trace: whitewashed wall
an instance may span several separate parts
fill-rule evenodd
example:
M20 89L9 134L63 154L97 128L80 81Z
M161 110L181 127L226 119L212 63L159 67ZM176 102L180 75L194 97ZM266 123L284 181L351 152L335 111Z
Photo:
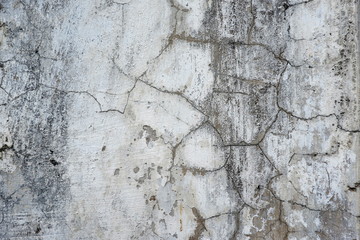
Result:
M58 0L1 0L0 8L0 239L92 239L310 239L360 239L360 161L359 13L359 0Z

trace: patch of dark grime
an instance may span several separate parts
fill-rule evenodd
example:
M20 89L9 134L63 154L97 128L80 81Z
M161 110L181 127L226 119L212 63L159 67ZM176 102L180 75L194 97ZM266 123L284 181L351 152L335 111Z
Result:
M69 194L70 183L68 178L64 177L67 170L65 164L62 164L66 158L64 149L67 142L67 104L68 98L63 93L48 89L44 90L39 89L23 97L18 98L9 109L9 128L11 132L12 145L1 146L1 150L6 151L10 149L14 151L13 162L19 167L14 176L15 179L23 179L24 183L27 187L27 190L20 190L24 199L28 199L32 204L33 209L37 209L45 213L47 213L37 219L40 221L59 221L57 229L65 228L63 219L66 218L65 207L70 198ZM31 233L44 234L40 227L35 226L35 230L29 221L23 228L32 229ZM14 204L7 202L5 215L15 211ZM5 236L10 238L19 236L10 232ZM25 207L20 205L16 212ZM4 230L0 225L0 233Z
M193 168L182 166L181 167L183 175L186 175L187 171L191 172L194 176L196 175L200 175L203 176L209 171L204 170L206 169L198 168Z
M164 167L158 166L157 167L157 171L159 175L161 175L161 171L163 168Z
M349 191L353 192L357 192L357 189L360 188L360 182L356 182L356 184L355 182L353 186L347 186Z
M119 175L120 169L118 168L116 168L114 172L114 176L115 176Z
M290 7L288 3L284 3L283 6L283 7L285 11Z
M133 170L134 173L138 173L139 171L139 167L135 167Z
M42 230L40 226L37 226L36 230L35 228L35 233L38 234L39 234L41 230Z
M50 162L53 166L56 166L60 164L61 163L53 159L51 159Z
M197 223L197 225L192 236L190 236L189 240L199 240L201 236L201 234L205 231L207 231L205 224L205 219L202 217L197 208L193 207L192 210L192 212L195 217L195 219Z
M2 152L13 149L13 146L10 146L6 144L5 144L0 148L0 152Z
M104 145L101 150L101 151L105 151L106 150L106 146Z
M147 178L147 174L145 172L144 175L136 180L134 181L137 181L139 184L143 184L144 183L146 178Z
M159 138L156 135L156 130L152 129L150 126L146 125L143 126L143 130L144 130L146 134L145 139L148 146L151 141L155 141Z

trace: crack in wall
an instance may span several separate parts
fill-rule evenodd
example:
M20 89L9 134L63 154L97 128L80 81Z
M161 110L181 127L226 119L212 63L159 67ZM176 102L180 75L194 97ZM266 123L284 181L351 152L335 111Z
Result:
M37 94L51 92L50 96L46 96L56 102L49 105L55 108L57 98L64 102L67 95L83 95L95 103L98 109L97 113L104 113L115 112L121 114L125 118L130 116L130 109L127 108L133 93L138 87L140 83L161 93L173 95L185 101L197 112L203 117L200 123L189 123L183 120L181 116L174 115L163 105L157 103L157 106L173 117L176 122L183 123L188 127L180 140L176 139L175 143L167 143L162 135L158 136L155 134L154 141L159 139L171 149L170 167L166 169L169 173L169 178L165 184L165 187L173 186L177 180L173 175L173 170L181 170L185 176L188 172L197 178L206 177L210 174L223 170L227 173L229 183L223 183L228 189L232 188L236 191L239 210L223 211L205 218L199 207L195 205L191 208L196 224L195 229L189 239L199 239L205 233L210 234L207 228L206 221L213 220L226 215L235 216L236 226L229 239L236 239L246 236L252 239L272 237L273 232L282 232L284 239L290 238L291 234L300 232L298 229L290 226L285 205L307 209L312 212L327 213L343 212L357 218L359 217L349 211L345 205L343 209L320 209L309 207L309 204L283 199L277 193L271 186L280 176L285 176L286 172L281 172L271 158L263 144L270 134L275 125L281 120L279 116L283 113L290 118L308 122L322 118L325 122L335 117L337 123L336 130L349 133L360 133L359 129L352 130L342 126L340 115L335 112L328 114L314 114L309 117L305 117L296 114L296 109L284 107L279 97L285 91L289 91L284 84L284 76L286 71L291 71L290 67L296 68L309 67L313 68L318 66L311 66L306 62L299 65L294 60L288 59L284 55L287 46L277 51L271 43L267 44L255 41L258 21L257 17L261 18L260 11L254 0L250 1L250 6L246 8L246 12L251 14L247 28L244 42L234 37L207 37L206 32L195 37L188 33L178 32L184 18L192 11L191 7L186 8L174 0L169 0L172 14L169 23L173 28L169 36L164 40L165 44L161 48L158 54L147 63L147 68L155 60L163 57L164 53L168 51L172 45L179 41L185 42L190 44L209 45L213 54L224 54L220 48L225 46L238 47L252 47L256 46L264 50L264 54L286 66L279 67L280 73L278 80L270 83L254 77L237 76L237 74L228 74L225 70L217 69L216 64L212 64L210 68L214 74L215 78L230 77L249 84L250 88L257 91L253 86L264 85L268 88L275 89L275 94L269 94L270 98L275 98L275 104L270 120L260 124L262 128L252 140L227 141L224 132L211 119L216 113L213 106L201 106L185 95L183 91L171 91L164 87L159 87L146 80L147 69L138 77L131 76L122 70L115 62L116 54L110 59L117 70L126 77L133 80L133 86L126 93L126 100L123 109L112 108L106 109L99 98L89 90L65 90L40 81L42 72L42 60L56 61L65 61L65 57L60 58L49 56L41 51L47 40L46 28L38 24L46 18L41 15L37 21L34 17L38 11L37 7L27 4L23 0L19 2L25 9L25 15L33 32L39 35L34 39L34 44L25 51L21 49L21 54L27 56L24 61L15 57L1 62L2 66L12 61L19 65L25 65L34 77L33 82L19 93L3 87L4 75L0 83L0 89L4 91L7 96L7 102L2 104L3 106L22 109L18 105L25 102L30 102L38 97ZM220 147L230 151L230 155L223 158L220 166L215 168L195 167L189 164L176 164L175 161L180 147L191 134L195 134L199 129L206 125L213 129L221 143ZM265 166L260 172L250 174L261 174L269 168L272 172L266 180L266 184L255 186L258 194L263 198L263 191L268 190L275 203L269 203L273 200L266 200L269 204L258 208L253 201L247 201L242 190L246 182L239 178L238 173L234 171L231 161L241 161L237 159L231 159L232 152L236 147L253 148L260 154ZM244 229L245 219L241 219L243 210L247 209L254 215L267 208L274 206L279 203L279 213L275 213L276 219L267 221L265 230L244 235ZM49 166L55 169L51 173L62 175L63 161L49 157L57 154L42 155L41 153L31 154L18 147L23 143L3 144L0 148L0 152L13 150L17 156L24 158L30 156L43 165L41 158L49 160ZM212 87L209 93L211 97L210 102L217 102L216 95L240 95L246 97L251 97L253 93L232 88L224 90L219 87ZM287 165L291 165L294 157L299 156L317 157L333 155L340 152L339 147L332 151L315 151L308 153L294 152L287 161ZM160 230L156 228L158 223L153 220L150 224L145 224L149 229L151 235L163 239L167 239ZM285 0L279 11L287 12L289 8L314 2L314 0L309 0L291 4ZM152 208L151 217L147 218L151 221L162 209L155 193L150 199L156 201ZM47 219L52 217L51 203L45 202L41 210ZM108 6L116 4L120 6L124 16L124 6L131 3L110 0L105 2ZM284 32L287 40L302 41L306 38L296 38L290 35L290 27ZM290 184L298 194L308 199L307 195L298 189L293 181L289 179ZM28 138L34 141L36 146L48 149L45 140L39 143L29 135ZM349 185L347 190L352 193L358 191L359 184L355 181L354 185ZM35 226L33 236L41 235L41 226ZM50 134L55 134L52 127L48 130L45 126L44 138ZM116 174L112 171L112 177L122 177L122 172L118 166ZM259 112L246 120L250 121L263 117ZM332 181L329 171L325 167L329 189ZM104 148L101 153L107 157L111 155L108 148ZM144 123L142 126L142 130L156 131ZM42 179L34 178L29 184L35 185ZM6 222L6 214L2 213L0 224ZM38 194L45 201L46 189ZM34 109L42 116L47 116L39 109ZM15 191L25 191L25 185ZM222 59L214 57L213 61L224 61ZM31 169L37 173L42 167ZM139 229L144 225L138 224L135 229ZM1 192L1 199L5 199L5 195ZM222 124L231 124L224 120ZM48 140L56 143L57 139ZM60 196L63 192L55 192ZM214 30L219 32L224 29L218 29ZM230 67L236 70L236 65ZM105 226L101 231L107 231ZM290 20L285 13L286 20ZM312 41L317 38L306 39ZM115 52L120 51L117 46ZM257 104L270 104L266 102ZM38 122L35 127L42 124ZM63 119L58 119L62 124ZM107 186L112 192L112 187ZM220 1L218 4L225 4ZM240 14L235 15L240 18ZM149 173L144 175L149 177ZM137 181L141 181L141 176ZM153 66L159 68L162 66ZM109 164L113 162L105 162Z

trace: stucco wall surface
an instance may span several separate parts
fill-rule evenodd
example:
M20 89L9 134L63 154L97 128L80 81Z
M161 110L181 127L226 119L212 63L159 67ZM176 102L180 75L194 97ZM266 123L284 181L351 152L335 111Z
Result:
M60 240L175 239L229 239L250 240L313 239L360 240L360 169L359 0L0 0L0 239Z

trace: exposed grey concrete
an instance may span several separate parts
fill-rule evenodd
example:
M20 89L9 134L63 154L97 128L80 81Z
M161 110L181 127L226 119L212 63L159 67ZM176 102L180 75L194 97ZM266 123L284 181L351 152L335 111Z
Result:
M359 0L95 0L91 1L61 0L2 0L0 7L0 239L218 239L360 239L360 141Z

